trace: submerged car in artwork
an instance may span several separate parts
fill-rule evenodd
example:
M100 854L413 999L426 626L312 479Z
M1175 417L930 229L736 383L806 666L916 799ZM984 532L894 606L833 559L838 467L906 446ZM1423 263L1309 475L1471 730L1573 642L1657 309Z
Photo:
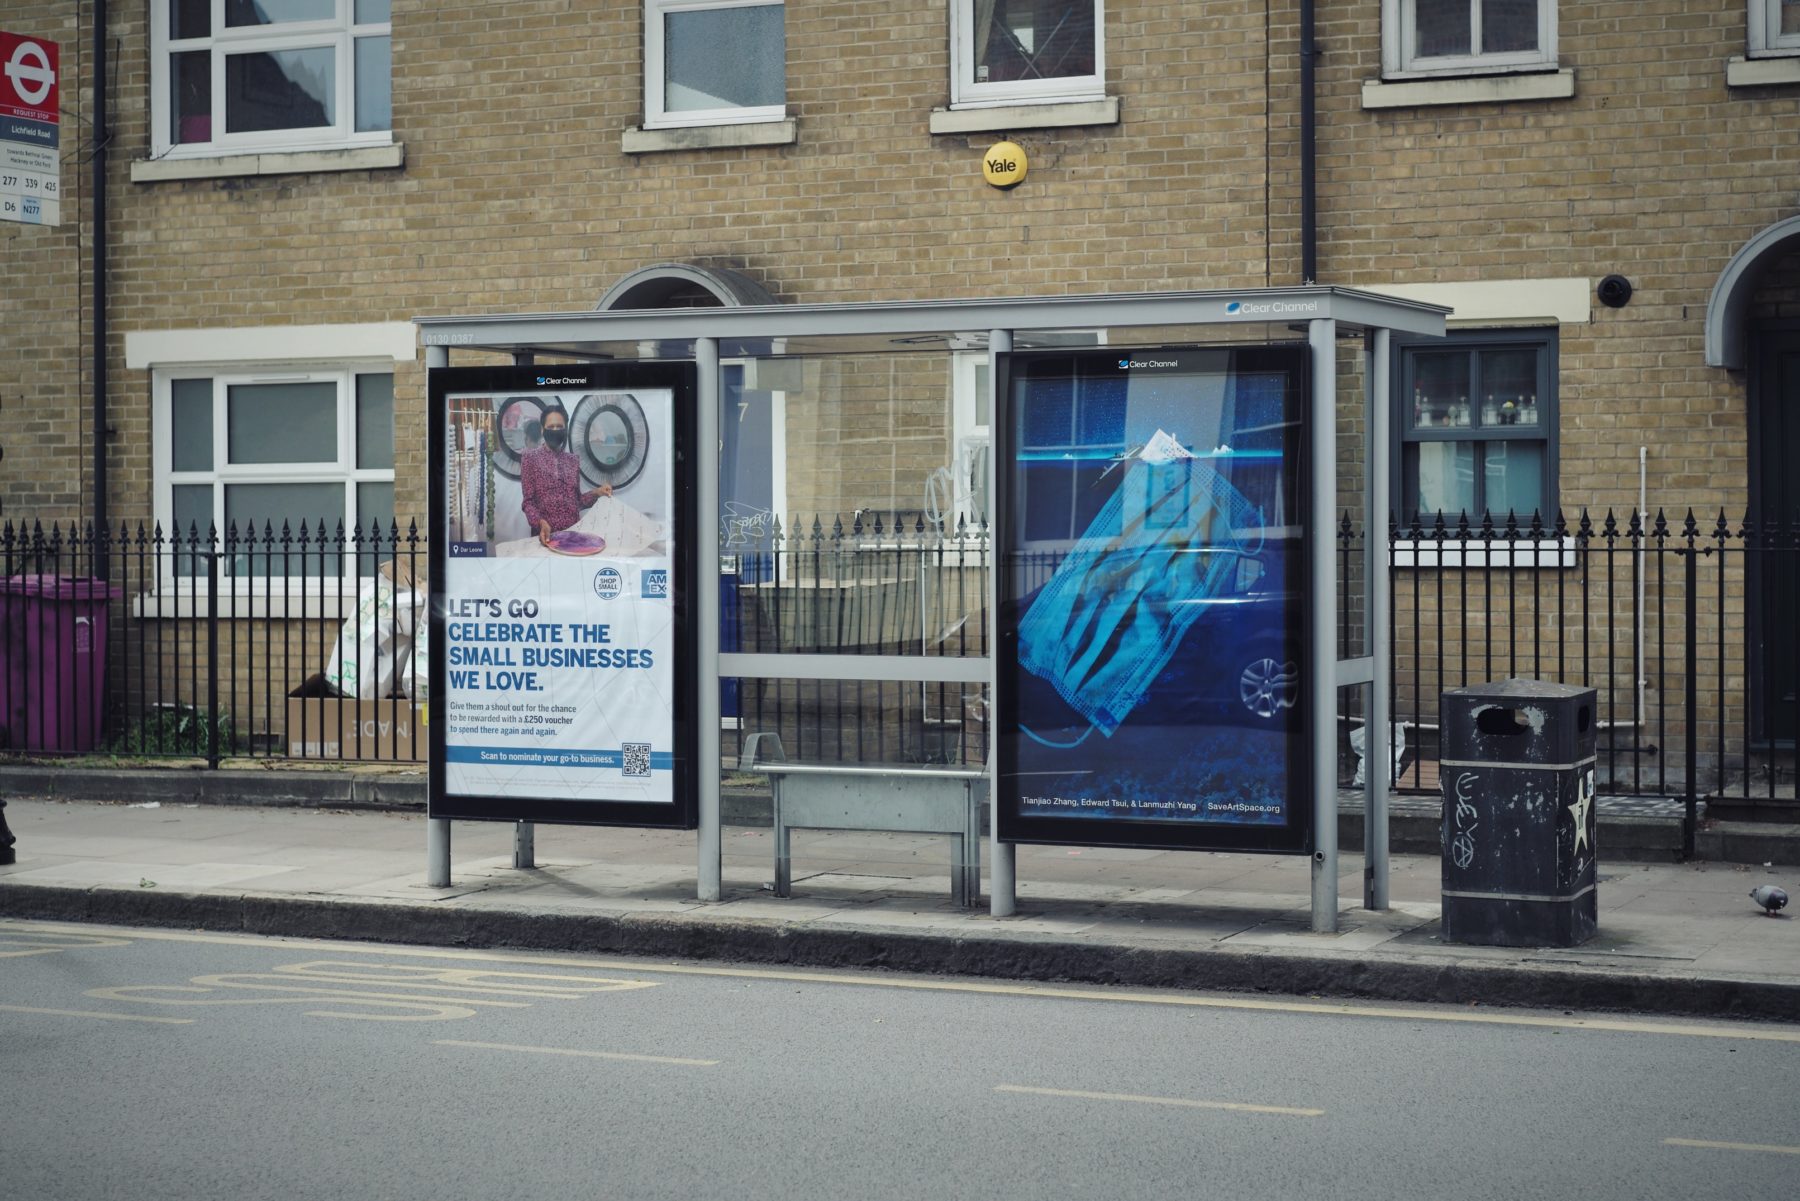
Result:
M1053 676L1033 671L1028 663L1019 674L1024 712L1036 714L1038 723L1063 731L1058 740L1095 722L1066 695L1074 688L1130 678L1116 669L1109 675L1104 670L1111 657L1157 655L1156 670L1144 676L1136 689L1113 689L1105 702L1117 725L1192 726L1232 725L1291 729L1298 718L1302 661L1299 596L1286 585L1281 565L1297 557L1298 539L1290 546L1261 537L1251 550L1213 547L1184 549L1166 561L1160 577L1108 612L1106 626L1094 625L1085 641L1082 630L1065 630L1061 636L1060 672ZM1022 595L1016 611L1029 619L1044 591L1041 586ZM1210 580L1209 587L1195 591L1183 581ZM1166 643L1172 629L1181 633Z

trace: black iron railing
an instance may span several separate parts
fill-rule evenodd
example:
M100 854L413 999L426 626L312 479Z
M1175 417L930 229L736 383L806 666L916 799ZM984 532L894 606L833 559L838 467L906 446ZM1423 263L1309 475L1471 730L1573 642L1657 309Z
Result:
M1438 695L1445 689L1511 676L1587 684L1598 691L1600 786L1609 793L1707 798L1743 806L1761 802L1800 802L1794 775L1800 647L1796 641L1800 525L1732 524L1724 513L1704 522L1691 511L1677 517L1581 513L1574 520L1429 518L1389 527L1392 573L1393 715L1414 748L1396 782L1404 789L1435 792ZM1360 557L1360 537L1345 524L1338 533L1345 563Z
M424 538L415 525L360 528L317 522L218 531L6 525L0 536L0 747L18 754L118 754L220 762L232 758L422 761L425 757L424 632ZM1399 789L1435 793L1438 695L1447 688L1516 676L1590 685L1599 692L1599 774L1608 793L1680 797L1751 808L1800 804L1794 773L1800 670L1800 526L1581 512L1574 520L1432 518L1391 524L1393 714L1408 747L1394 778ZM984 525L931 523L921 514L867 513L727 530L723 543L721 648L728 651L965 657L988 655L990 534ZM724 681L722 753L734 758L748 732L779 732L790 756L819 761L982 763L989 752L988 699L979 685L740 678ZM1360 597L1364 536L1346 520L1337 531L1344 597ZM1341 654L1361 654L1358 599L1342 604ZM1053 554L1021 568L1048 578Z
M215 767L228 757L424 761L428 742L418 708L424 704L425 660L412 652L425 627L424 541L417 528L304 521L165 532L159 525L107 529L7 524L0 533L0 744L11 752L45 755L104 754L134 758L200 759Z

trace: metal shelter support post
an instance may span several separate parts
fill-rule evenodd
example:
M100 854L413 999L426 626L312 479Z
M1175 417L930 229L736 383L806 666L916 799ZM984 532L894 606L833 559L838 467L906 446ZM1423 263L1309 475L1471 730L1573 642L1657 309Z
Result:
M531 869L535 868L535 829L533 823L526 821L515 823L513 858L513 869L518 870ZM515 351L512 355L513 365L522 367L534 365L536 356L528 351Z
M427 822L427 850L426 883L427 887L446 888L451 887L451 822L445 818L429 818ZM446 346L426 345L425 356L427 370L446 368L449 364L449 352ZM427 532L428 539L440 537L436 529Z
M1312 603L1307 636L1315 666L1305 684L1306 711L1312 738L1314 849L1311 882L1311 928L1319 934L1338 931L1337 668L1335 526L1336 466L1335 394L1336 320L1327 318L1308 321L1308 339L1311 356L1311 397L1307 417L1310 433L1312 488L1308 525Z
M1389 909L1389 789L1393 760L1390 704L1392 675L1389 616L1392 602L1387 531L1390 502L1390 331L1377 328L1369 337L1370 353L1365 373L1367 414L1365 552L1365 652L1374 662L1366 713L1364 773L1364 909L1379 911Z
M698 791L697 898L710 903L722 900L722 867L720 709L719 459L721 446L719 422L719 346L716 338L702 337L695 339L695 359L697 367L696 464L696 573L694 589L694 619L697 624L697 741L699 762L695 765Z
M988 765L990 873L990 912L993 917L1009 917L1016 913L1016 846L999 840L997 758L995 748L1000 731L990 728ZM987 590L988 688L989 703L987 709L991 723L996 693L999 637L997 596L999 592L998 573L1007 567L990 554L990 577ZM999 399L1000 375L996 356L1012 351L1013 337L1010 330L996 329L989 332L989 419L1000 412ZM996 466L990 454L987 466L986 493L991 498L997 496ZM990 548L997 544L996 531L990 530Z

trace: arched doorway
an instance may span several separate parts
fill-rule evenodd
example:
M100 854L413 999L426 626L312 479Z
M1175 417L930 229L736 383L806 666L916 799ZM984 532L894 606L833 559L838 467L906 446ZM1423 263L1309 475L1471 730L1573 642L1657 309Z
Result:
M645 309L752 306L774 304L778 302L760 283L733 269L682 263L662 263L638 269L624 276L607 290L595 307L597 311Z
M1753 739L1769 747L1794 747L1800 714L1800 555L1793 547L1800 532L1800 418L1800 216L1769 226L1744 246L1721 275L1707 313L1706 348L1708 364L1746 372L1749 520L1753 535L1748 561L1748 665Z

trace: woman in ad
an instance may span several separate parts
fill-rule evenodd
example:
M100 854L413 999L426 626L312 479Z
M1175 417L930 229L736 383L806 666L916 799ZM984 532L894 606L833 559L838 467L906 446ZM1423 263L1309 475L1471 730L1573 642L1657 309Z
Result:
M541 419L541 444L526 451L521 456L520 476L523 514L542 546L550 547L552 534L575 526L584 511L601 498L612 496L612 486L605 483L583 492L581 469L578 457L568 446L568 417L560 401L551 401Z

